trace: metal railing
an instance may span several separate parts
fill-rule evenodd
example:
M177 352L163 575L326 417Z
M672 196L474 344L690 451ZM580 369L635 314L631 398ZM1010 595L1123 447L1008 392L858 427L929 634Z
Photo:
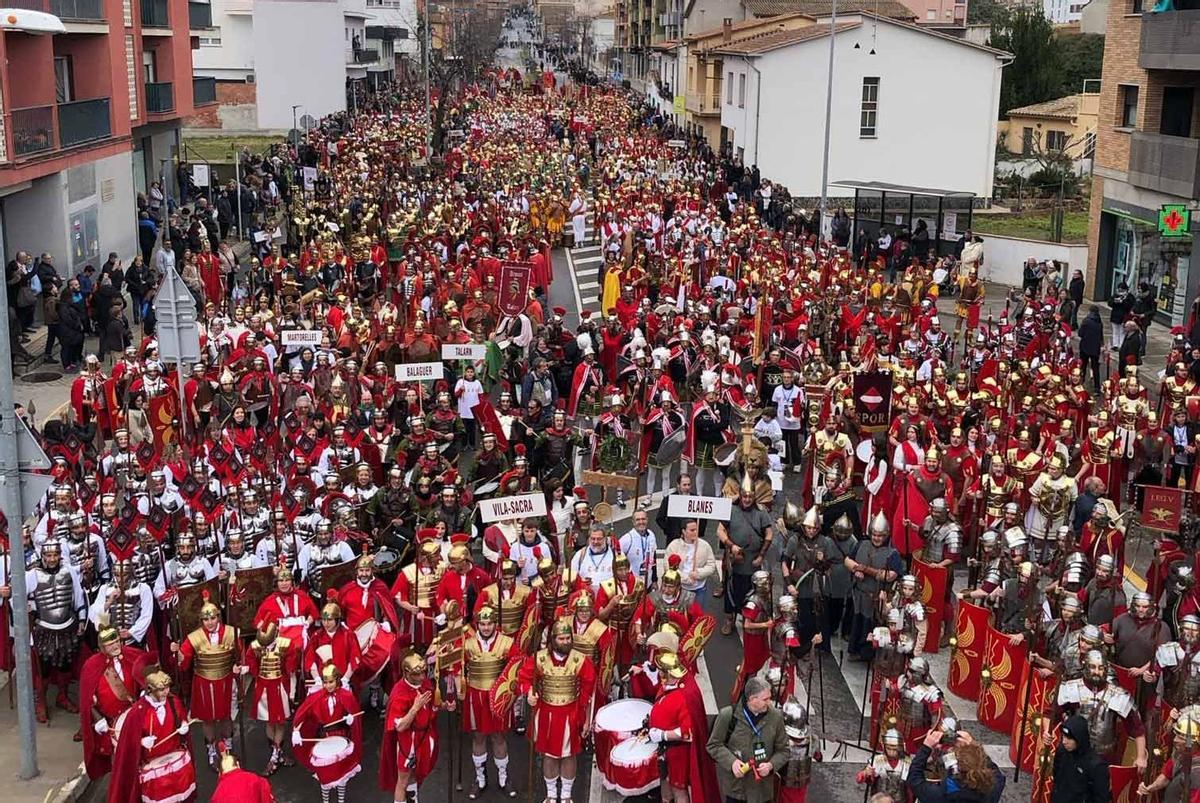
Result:
M193 77L193 104L197 106L211 104L217 102L216 91L216 79L211 77Z
M212 7L210 3L206 2L188 2L189 25L189 29L194 30L212 28Z
M143 27L166 28L170 26L167 0L141 0L141 23Z
M365 64L377 61L379 57L377 49L359 49L353 51L354 58L354 62L360 64Z
M15 157L19 158L55 149L56 143L54 120L54 106L47 105L13 109L11 113L11 125Z
M12 0L5 4L10 7L46 12L68 21L101 21L105 20L103 0Z
M110 98L103 97L86 100L57 104L60 145L65 148L91 141L111 137Z
M147 113L163 113L172 111L175 107L173 91L173 84L169 82L157 82L153 83L146 83L146 107Z

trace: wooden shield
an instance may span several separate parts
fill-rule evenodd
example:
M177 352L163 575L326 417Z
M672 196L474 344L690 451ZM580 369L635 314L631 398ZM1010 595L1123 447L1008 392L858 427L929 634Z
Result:
M715 632L716 626L716 619L711 615L706 614L699 617L692 624L680 642L679 655L684 664L690 668L694 667L705 646Z
M178 640L182 641L190 633L201 626L200 609L205 604L204 591L208 592L209 599L215 604L221 605L220 584L220 579L215 577L207 581L189 586L179 588L178 592L175 616L179 624Z
M990 627L991 615L987 609L968 601L959 601L956 613L955 635L951 640L952 649L948 683L949 690L957 696L973 701L979 698L981 676L984 663L985 636Z
M324 567L320 570L319 587L321 595L326 596L331 588L336 589L355 579L357 558L336 565Z
M985 665L977 711L980 722L991 729L1004 733L1011 733L1017 710L1019 680L1028 661L1024 645L1012 645L1009 641L1009 635L988 627L985 640Z
M235 625L243 633L252 635L255 631L254 617L260 605L274 590L274 575L275 567L271 566L236 571L236 582L228 610L229 623Z
M1023 771L1030 772L1035 771L1038 754L1038 742L1041 733L1043 716L1050 716L1049 712L1055 701L1055 695L1058 679L1055 675L1045 679L1037 674L1035 667L1027 663L1019 683L1018 712L1015 717L1009 745L1009 755L1014 764L1019 763ZM1030 694L1026 700L1026 688ZM1018 746L1020 746L1020 756L1018 759ZM1028 676L1033 671L1033 678Z

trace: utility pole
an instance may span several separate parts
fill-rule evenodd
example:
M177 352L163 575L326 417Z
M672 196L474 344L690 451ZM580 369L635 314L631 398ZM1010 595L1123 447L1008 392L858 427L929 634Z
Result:
M8 581L10 585L15 668L9 683L15 683L20 757L19 778L28 781L38 776L34 704L30 626L26 580L22 525L25 513L20 484L21 479L17 424L14 405L10 331L8 317L8 286L0 286L0 309L6 310L0 317L0 502L6 514L8 545Z
M432 125L431 90L430 86L431 70L432 46L430 28L430 15L432 8L432 0L425 0L425 7L423 17L424 83L425 119L427 153L426 158L430 157L433 138Z
M827 92L825 108L825 122L820 202L819 206L818 231L819 240L823 233L823 225L828 201L827 197L831 134L831 112L834 71L834 61L836 38L837 0L832 0L830 21L827 84Z

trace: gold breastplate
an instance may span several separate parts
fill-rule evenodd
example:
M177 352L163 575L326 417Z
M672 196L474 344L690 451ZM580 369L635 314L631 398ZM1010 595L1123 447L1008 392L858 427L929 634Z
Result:
M985 503L987 515L994 517L1000 517L1003 511L1003 507L1011 493L1011 485L1006 476L1004 484L998 484L990 475L986 481Z
M1090 457L1091 464L1106 464L1110 462L1112 445L1115 438L1115 433L1109 432L1102 436L1098 434L1097 428L1089 431L1089 437L1091 442Z
M406 568L406 572L411 572L408 576L410 584L414 587L417 607L423 609L431 609L435 607L436 590L445 571L445 567L440 565L430 573L426 574L420 571L419 567L414 565Z
M595 660L598 656L598 642L608 627L597 619L593 619L582 633L572 631L572 649L590 660Z
M517 584L512 597L500 602L500 587L496 583L485 588L485 595L488 602L495 607L500 617L500 626L503 633L509 636L515 635L519 630L524 620L525 610L531 590L526 586Z
M622 600L614 606L608 617L608 625L621 632L632 620L634 612L644 596L644 582L637 577L633 590L625 595ZM617 586L617 581L612 578L603 582L603 587L610 598L615 597Z
M538 693L542 702L552 705L568 705L574 703L578 698L580 690L579 674L586 657L573 650L561 666L554 663L549 650L541 650L536 657L539 683Z
M195 653L194 670L197 676L207 680L222 680L230 674L234 663L237 631L234 627L226 626L221 640L216 644L212 644L202 628L192 632L189 637Z
M284 676L283 662L284 654L290 643L288 639L281 637L277 637L273 649L260 649L259 654L259 678L266 680L274 680Z
M477 637L473 634L464 641L464 655L467 685L471 688L481 691L488 691L500 675L506 664L514 641L508 636L501 633L494 636L490 649L486 650L481 646Z

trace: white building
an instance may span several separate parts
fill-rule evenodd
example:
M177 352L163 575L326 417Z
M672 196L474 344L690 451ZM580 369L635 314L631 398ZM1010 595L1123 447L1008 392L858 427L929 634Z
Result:
M218 105L215 116L189 121L192 126L238 130L291 130L294 120L306 115L314 119L345 109L354 100L354 89L368 83L376 85L396 77L397 61L417 53L415 0L212 0L213 28L201 37L193 58L195 76L216 78Z
M992 190L1001 73L1008 54L900 21L861 13L839 17L835 43L829 170L830 196L853 196L855 190L831 184L874 181L899 186L931 188L988 197ZM713 49L723 57L722 117L723 136L746 165L757 164L763 176L786 187L794 197L820 197L821 191L824 115L829 54L829 19L807 28L777 32Z
M1051 22L1057 24L1067 24L1081 21L1084 7L1088 4L1088 0L1042 0L1044 13Z

